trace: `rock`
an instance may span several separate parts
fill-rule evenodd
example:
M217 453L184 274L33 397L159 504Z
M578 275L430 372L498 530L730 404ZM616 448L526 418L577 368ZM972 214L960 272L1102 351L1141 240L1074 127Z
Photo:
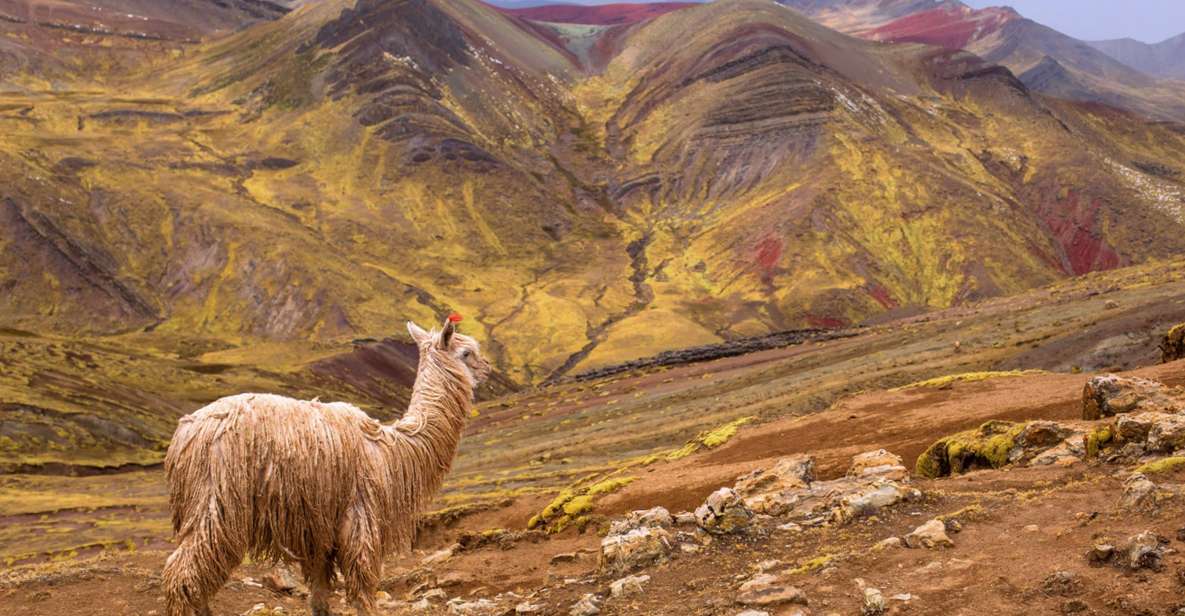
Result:
M694 513L683 511L675 514L674 519L676 524L680 526L693 526L697 524L697 521Z
M489 599L481 598L471 601L467 601L460 598L454 598L448 602L448 610L450 614L461 616L491 616L501 610L497 604Z
M780 560L773 559L769 559L758 562L754 567L760 572L767 572L777 568L783 564Z
M665 560L672 548L671 535L667 530L657 527L640 527L621 534L611 534L602 539L598 567L603 571L614 573L625 573L635 568L648 565Z
M448 599L448 593L441 588L431 588L424 592L419 599L432 603L445 603Z
M874 550L882 550L892 548L899 548L903 546L903 540L899 537L894 536L882 540L876 543L873 547Z
M1090 563L1096 565L1108 563L1115 557L1116 549L1113 545L1104 543L1095 544L1087 554L1087 558Z
M1023 527L1023 532L1039 532L1040 528L1037 524L1030 524Z
M924 547L930 549L940 547L953 547L954 544L945 531L945 526L941 520L932 519L905 536L904 539L906 546L911 548Z
M619 519L612 522L610 527L609 534L623 534L633 529L645 527L669 529L674 524L674 520L667 509L659 506L646 510L634 511Z
M421 565L426 566L446 561L454 555L456 551L460 549L460 544L454 544L432 553L421 560Z
M1148 433L1146 445L1149 451L1169 452L1185 448L1185 416L1179 415L1161 415L1153 424Z
M745 610L735 615L737 616L770 616L769 612L763 611L749 609L751 610Z
M631 575L618 579L610 584L610 594L614 597L622 597L643 592L645 586L650 580L650 575Z
M804 605L808 603L805 594L798 588L783 584L777 576L766 573L761 573L742 584L737 594L736 601L744 605L769 606L785 604L795 604Z
M517 614L542 614L544 607L542 604L534 604L527 601L523 601L515 606L514 612Z
M801 532L802 528L799 524L792 522L786 522L788 523L781 524L776 527L779 530L789 532Z
M1140 413L1136 414L1127 414L1120 417L1116 422L1116 433L1122 440L1130 442L1141 442L1145 441L1152 426L1159 417L1158 413Z
M279 594L287 594L299 596L304 596L308 594L307 588L302 583L292 572L287 566L279 566L261 577L261 582L264 587Z
M1092 420L1136 411L1145 412L1175 413L1185 410L1185 395L1179 388L1169 388L1158 382L1146 379L1113 375L1091 377L1085 386L1083 393L1083 419Z
M1080 577L1075 573L1063 570L1054 572L1045 578L1042 585L1042 590L1046 595L1055 596L1072 597L1082 593L1082 583Z
M742 532L747 528L752 518L752 513L741 500L736 492L730 488L725 487L713 492L695 512L699 527L711 533L720 534Z
M735 485L735 491L742 496L749 496L760 493L799 488L804 488L814 481L814 459L808 456L800 454L781 458L770 469L758 469L738 479Z
M903 481L908 479L908 470L904 467L902 457L882 449L856 455L853 457L851 466L847 474L851 477L883 477L897 481Z
M887 604L880 590L878 589L869 587L864 589L864 597L861 610L862 616L878 616L887 610Z
M578 558L577 553L568 552L570 553L560 553L556 554L549 559L550 564L558 564L575 562Z
M1123 492L1120 501L1120 507L1135 511L1150 511L1156 509L1156 485L1141 473L1135 473L1127 478L1124 483Z
M1043 449L1056 446L1076 432L1071 428L1052 421L1036 420L1028 423L1015 438L1015 445L1023 449Z
M569 616L594 616L600 613L599 602L595 594L586 594L569 609Z
M1130 538L1127 553L1129 568L1136 570L1145 568L1157 571L1161 569L1165 551L1160 537L1151 531L1146 531Z
M269 608L263 603L257 603L246 611L242 613L242 616L282 616L288 613L286 611L282 606L276 606Z
M1083 600L1073 599L1064 603L1062 607L1062 612L1065 614L1072 614L1082 612L1088 609L1088 606Z
M906 498L905 492L897 484L886 482L871 485L863 489L841 497L837 505L833 510L833 520L837 522L847 522L857 517L873 515L882 508L898 503Z
M1171 328L1165 335L1159 347L1162 353L1162 363L1185 359L1185 322Z

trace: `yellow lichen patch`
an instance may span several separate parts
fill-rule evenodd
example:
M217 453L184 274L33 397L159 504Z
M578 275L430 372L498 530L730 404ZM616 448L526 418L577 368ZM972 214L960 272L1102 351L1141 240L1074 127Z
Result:
M733 437L741 426L755 419L755 417L749 416L740 418L717 428L702 434L698 437L698 441L708 448L712 448L717 447L725 443Z
M948 388L957 383L977 382L992 379L1046 374L1045 370L1013 370L1009 371L985 371L962 373L937 377L899 387L893 390L896 391L919 388L932 388L937 389Z
M1142 465L1136 468L1134 472L1146 474L1153 474L1170 472L1179 468L1185 467L1185 457L1177 456L1173 456L1149 462Z
M527 527L532 529L547 525L549 532L558 532L583 518L593 511L595 502L598 498L616 491L636 480L636 477L610 477L595 482L583 480L562 490L543 510L528 521ZM580 522L581 528L586 522Z
M827 566L838 557L834 554L822 554L805 561L794 568L786 571L784 575L793 575L804 574L819 570Z
M1085 439L1086 457L1091 458L1096 457L1105 446L1113 441L1115 436L1113 427L1109 424L1098 427L1087 435Z

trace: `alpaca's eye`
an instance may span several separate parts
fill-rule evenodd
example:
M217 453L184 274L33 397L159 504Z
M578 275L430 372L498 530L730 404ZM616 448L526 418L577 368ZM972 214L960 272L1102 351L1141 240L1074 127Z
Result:
M471 352L468 350L464 350L462 353L462 357L464 358L468 358L470 356Z

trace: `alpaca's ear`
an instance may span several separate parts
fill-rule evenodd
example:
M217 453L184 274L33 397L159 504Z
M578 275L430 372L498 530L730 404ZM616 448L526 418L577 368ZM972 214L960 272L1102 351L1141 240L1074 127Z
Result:
M413 322L409 321L407 323L407 328L409 333L415 342L419 345L427 343L431 339L431 334Z
M439 347L442 349L447 349L451 341L451 339L455 331L455 323L451 320L446 320L439 339Z

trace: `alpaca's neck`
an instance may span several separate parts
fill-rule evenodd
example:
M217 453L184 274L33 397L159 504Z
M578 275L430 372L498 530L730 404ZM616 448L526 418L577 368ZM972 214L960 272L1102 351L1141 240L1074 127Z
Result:
M408 408L404 416L389 428L395 433L396 448L393 453L399 458L393 466L400 469L402 484L408 492L401 496L414 503L414 509L419 511L433 498L450 468L456 453L462 430L471 407L473 386L463 367L431 353L423 352Z

